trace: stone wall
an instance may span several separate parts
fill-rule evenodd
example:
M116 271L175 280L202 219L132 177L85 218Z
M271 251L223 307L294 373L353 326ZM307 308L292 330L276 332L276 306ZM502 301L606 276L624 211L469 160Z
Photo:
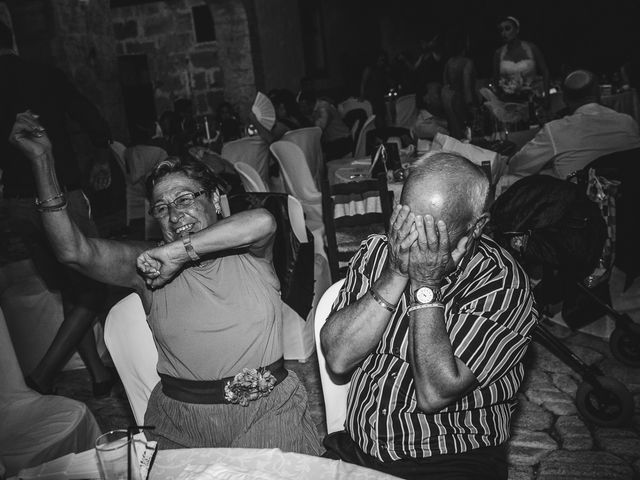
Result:
M193 23L192 7L208 4L202 0L172 0L112 9L112 19L117 51L118 55L146 54L155 96L157 114L173 108L173 102L179 98L192 98L196 114L211 113L224 98L241 109L250 104L255 93L255 87L248 26L245 10L241 1L208 1L214 21L216 40L197 44Z

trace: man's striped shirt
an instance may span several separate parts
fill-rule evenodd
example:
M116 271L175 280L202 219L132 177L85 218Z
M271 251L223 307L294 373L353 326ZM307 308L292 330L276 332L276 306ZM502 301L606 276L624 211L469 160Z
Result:
M474 252L444 282L441 288L445 305L445 321L455 356L464 362L476 376L478 385L473 391L435 414L424 413L418 408L411 367L407 360L409 321L407 313L411 300L410 286L406 289L376 348L353 373L348 398L346 429L357 444L367 453L385 462L408 458L422 458L442 454L458 453L481 447L498 445L508 440L511 414L515 407L517 391L522 381L524 371L522 360L538 317L527 276L513 258L492 240L484 236L476 243ZM345 282L333 307L336 311L354 302L366 294L369 288L380 276L387 260L387 244L385 236L373 235L366 240L351 261Z

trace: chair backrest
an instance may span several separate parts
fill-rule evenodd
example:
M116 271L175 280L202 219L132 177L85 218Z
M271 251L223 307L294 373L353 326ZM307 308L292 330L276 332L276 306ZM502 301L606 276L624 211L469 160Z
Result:
M0 406L4 405L5 401L10 401L9 397L13 397L17 394L27 394L31 391L25 384L22 371L19 364L3 312L0 308L0 365L3 365L0 369Z
M345 280L340 280L329 287L322 296L316 308L314 327L317 354L322 388L325 407L325 414L327 430L327 434L337 431L343 430L346 417L347 398L350 382L342 383L333 376L326 364L320 341L320 331L326 320Z
M409 128L413 127L417 113L416 101L415 94L411 94L398 97L395 101L395 120L394 125L398 127Z
M298 145L288 141L281 140L271 144L270 149L280 166L286 188L288 193L298 198L303 204L308 203L320 203L321 199L321 195L315 184L303 151Z
M122 170L123 175L127 178L128 174L126 165L124 157L124 151L126 150L126 146L120 142L116 141L112 141L109 145L109 147L115 159Z
M323 217L327 246L327 254L333 283L345 275L347 262L359 247L360 243L371 233L383 233L387 230L393 202L393 193L388 190L386 175L383 171L376 179L355 182L330 184L327 180L323 184Z
M268 145L261 137L257 136L249 136L236 140L225 143L222 147L221 157L233 164L239 161L241 161L253 167L258 173L262 179L266 186L269 182L269 175L268 171L269 157L269 150Z
M240 176L246 192L268 192L268 189L257 171L247 163L239 161L233 164L235 169Z
M136 421L140 425L144 425L144 417L151 392L160 379L156 369L158 358L156 346L150 329L147 323L146 316L140 297L136 293L132 293L114 305L110 310L106 319L104 333L104 340L115 366L122 381L132 410Z
M365 111L367 117L369 117L373 114L373 110L370 101L366 100L360 100L354 97L350 97L342 102L338 106L338 111L343 118L346 116L349 111L356 109L361 109Z
M281 140L289 141L299 146L304 153L312 176L317 183L323 164L323 156L321 143L322 131L320 127L314 126L292 130L285 132Z
M362 158L366 156L366 139L367 133L375 129L375 115L371 115L371 116L367 118L358 135L354 152L354 159Z

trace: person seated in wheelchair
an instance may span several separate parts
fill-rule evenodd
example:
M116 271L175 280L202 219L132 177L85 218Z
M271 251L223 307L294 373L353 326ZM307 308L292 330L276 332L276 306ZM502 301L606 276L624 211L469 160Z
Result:
M522 361L538 318L528 278L511 255L482 232L488 220L489 181L482 169L457 154L438 152L415 162L404 185L401 200L391 216L388 236L371 235L350 262L347 277L320 335L328 367L336 374L351 376L344 432L334 432L324 440L330 456L405 478L508 478L505 444L509 437L510 419L524 372Z
M144 423L156 427L147 433L162 448L209 447L279 448L286 451L316 454L320 452L316 429L307 408L307 393L295 374L284 369L282 339L282 305L279 282L272 263L272 246L276 227L274 218L264 209L251 209L221 219L219 180L206 165L192 158L170 157L158 163L147 178L146 186L151 214L160 224L164 241L159 244L87 238L71 220L66 210L67 202L56 178L50 142L46 134L39 136L32 134L39 126L38 117L26 112L18 115L9 139L30 160L36 183L42 221L59 260L86 275L108 284L131 288L140 295L158 351L158 370L161 380L150 395Z

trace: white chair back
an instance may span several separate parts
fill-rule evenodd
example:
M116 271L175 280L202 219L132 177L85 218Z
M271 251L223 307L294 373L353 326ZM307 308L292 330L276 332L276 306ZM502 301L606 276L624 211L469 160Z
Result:
M244 189L248 192L268 192L268 189L257 171L249 165L240 161L233 164L234 167L240 176Z
M126 146L120 142L116 141L112 141L109 145L109 147L117 162L121 168L126 178L127 175L127 170L124 157L124 151L126 150Z
M308 220L317 220L322 221L322 197L321 193L316 186L310 171L303 151L295 144L289 141L281 140L271 144L269 148L279 163L287 192L297 198L302 204Z
M337 431L344 430L344 426L346 415L347 398L350 382L340 384L335 382L333 377L326 364L320 341L320 332L330 312L334 302L345 280L342 279L330 286L322 296L317 306L315 316L315 330L316 350L318 358L320 376L325 406L325 413L327 430L327 434Z
M324 163L321 142L322 128L315 126L292 130L285 133L281 140L289 141L299 146L304 153L309 166L309 169L316 183L316 185Z
M366 112L367 118L372 115L373 111L371 103L367 100L360 100L354 97L350 97L342 102L338 105L338 111L343 118L349 111L356 109L362 109Z
M145 214L145 179L148 174L158 162L165 159L168 155L166 151L159 147L148 145L135 145L125 149L123 153L123 160L129 171L124 172L126 184L126 217L127 225L129 225L131 220L144 218Z
M113 306L107 316L105 324L104 340L115 366L122 381L136 422L140 425L144 425L144 417L151 392L160 379L156 369L158 358L156 346L150 329L147 323L143 306L138 294L132 293Z
M0 409L17 396L28 395L33 392L26 386L21 368L19 364L3 312L0 308L0 365L3 365L0 369Z
M374 129L375 129L375 115L370 115L372 116L368 117L359 134L356 142L356 146L354 152L354 158L358 159L365 157L366 153L366 141L367 133Z
M269 182L269 175L268 171L269 157L269 148L267 143L260 137L256 135L244 137L240 139L225 143L222 148L221 154L222 158L234 164L239 161L246 163L255 169L262 179L266 186Z
M398 97L395 101L395 126L409 129L412 128L416 118L417 112L415 93Z

